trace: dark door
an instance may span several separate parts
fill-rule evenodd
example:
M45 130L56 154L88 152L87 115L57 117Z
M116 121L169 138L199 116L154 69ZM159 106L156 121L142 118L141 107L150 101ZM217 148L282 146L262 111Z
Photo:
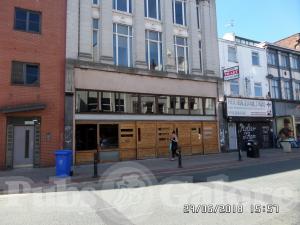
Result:
M246 142L249 140L257 140L258 144L260 148L270 148L272 144L271 129L271 127L269 123L257 122L241 122L239 123L238 124L238 144L240 149L245 150L246 148Z

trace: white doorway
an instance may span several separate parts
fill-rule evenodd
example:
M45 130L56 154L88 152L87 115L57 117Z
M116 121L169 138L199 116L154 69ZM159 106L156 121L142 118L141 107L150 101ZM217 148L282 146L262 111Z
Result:
M33 162L34 142L34 126L15 126L14 129L14 135L13 162L14 168L23 167L31 167L33 166Z
M238 149L237 144L237 134L236 123L228 123L228 127L229 143L229 148L230 150L234 150Z

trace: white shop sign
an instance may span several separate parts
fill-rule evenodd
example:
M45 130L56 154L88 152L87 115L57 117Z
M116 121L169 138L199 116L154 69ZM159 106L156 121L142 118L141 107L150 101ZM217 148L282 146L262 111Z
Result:
M273 117L272 104L272 102L267 100L244 99L241 98L227 98L227 116L232 117Z

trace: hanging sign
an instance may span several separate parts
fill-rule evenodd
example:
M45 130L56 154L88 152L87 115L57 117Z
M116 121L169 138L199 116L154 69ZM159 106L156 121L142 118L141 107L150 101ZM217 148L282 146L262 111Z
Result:
M228 68L223 70L223 76L225 81L236 79L238 79L240 76L239 70L239 66L233 66L235 67Z

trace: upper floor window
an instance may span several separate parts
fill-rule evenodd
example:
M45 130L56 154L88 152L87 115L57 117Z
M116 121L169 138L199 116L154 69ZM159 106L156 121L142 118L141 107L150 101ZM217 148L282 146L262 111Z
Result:
M285 99L290 100L291 98L290 81L289 83L289 81L285 81L284 83L284 87Z
M181 97L177 96L179 97L175 97L175 114L181 115L185 115L189 114L189 98L187 97Z
M118 24L113 24L113 43L114 57L114 61L115 65L129 67L133 66L132 65L132 27L130 26Z
M254 83L254 87L255 97L262 97L262 84L260 83Z
M188 49L187 38L182 37L174 36L175 53L175 57L177 69L177 72L181 72L188 73Z
M97 46L98 44L98 36L99 24L99 20L97 19L93 19L93 47Z
M160 10L160 0L144 0L145 10L145 17L151 18L159 20L161 19Z
M278 99L280 97L279 94L279 81L277 80L272 80L271 85L272 86L271 89L271 94L272 98Z
M200 0L196 0L196 6L197 20L197 26L199 30L200 28Z
M131 13L132 11L132 5L131 0L113 0L113 9L120 11L127 12L127 13Z
M230 83L230 94L233 96L238 96L239 94L239 80L235 79L237 80L231 80Z
M216 99L212 98L191 97L185 96L172 96L158 95L134 93L128 93L112 92L102 91L80 90L76 90L75 109L77 113L84 113L88 112L99 113L104 113L149 114L157 114L180 115L216 115Z
M201 73L203 68L202 61L202 43L203 42L199 41L199 57L200 69Z
M27 10L25 9L15 8L15 16L14 29L29 32L40 33L41 31L41 13L39 12Z
M173 5L172 3L173 11L173 22L176 24L182 25L186 26L186 4L185 0L173 0Z
M252 65L260 65L259 58L259 53L257 52L252 52Z
M228 61L231 62L237 62L237 57L236 48L231 46L228 46Z
M300 70L300 57L298 56L292 56L291 60L292 58L292 68L298 70Z
M152 70L162 70L163 66L162 59L162 36L160 32L146 30L146 59L148 64L148 68Z
M295 94L295 100L298 100L299 102L300 98L300 83L295 83L295 92L296 96Z
M32 63L28 63L12 61L12 76L11 78L12 84L22 85L37 86L39 85L39 64Z
M192 115L202 115L203 113L203 100L202 98L192 97L190 99L189 97L190 113Z
M216 113L216 108L215 99L211 98L206 98L205 101L205 115L215 115Z
M92 0L93 5L98 5L99 1L98 3L99 0Z
M268 64L271 65L276 66L277 64L276 56L276 52L270 51L269 51L267 55Z
M288 55L284 54L281 54L281 64L279 64L283 67L287 68L289 65L289 59Z

